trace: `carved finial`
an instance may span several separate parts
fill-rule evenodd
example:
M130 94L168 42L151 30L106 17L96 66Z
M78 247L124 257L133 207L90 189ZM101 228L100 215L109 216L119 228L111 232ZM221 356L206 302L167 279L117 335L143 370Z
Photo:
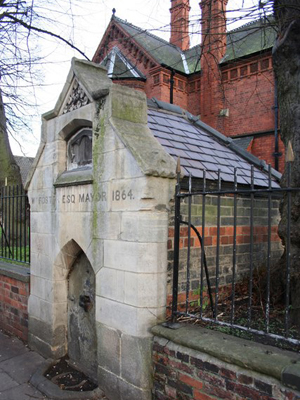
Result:
M291 141L289 141L288 144L286 155L286 162L293 162L294 160L294 154L292 146Z
M116 10L114 7L112 10L113 16L115 16Z

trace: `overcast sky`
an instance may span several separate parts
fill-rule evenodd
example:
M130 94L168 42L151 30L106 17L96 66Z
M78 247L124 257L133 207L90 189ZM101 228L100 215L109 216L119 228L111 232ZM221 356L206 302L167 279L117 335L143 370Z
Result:
M66 24L65 29L62 28L61 34L68 39L70 39L91 59L100 41L111 18L113 8L116 8L116 16L144 29L148 29L154 34L169 40L170 34L170 15L169 10L171 2L167 0L86 0L81 2L80 8L73 8L74 18L70 19L71 11L66 12ZM38 105L37 117L32 119L33 136L21 141L25 155L30 156L35 156L38 147L40 136L40 115L53 108L65 82L70 66L71 57L83 58L81 55L70 49L47 40L42 42L41 49L47 58L47 62L42 66L43 82L43 87L36 87L35 91L36 101ZM200 11L199 0L190 0L190 19L192 23L190 30L192 47L200 43L199 27ZM256 4L259 0L229 0L227 10L238 10L243 7L246 13L249 8ZM237 17L237 12L228 11L228 30L237 27L230 22ZM23 155L19 146L11 138L11 147L15 155ZM73 31L69 28L73 26Z

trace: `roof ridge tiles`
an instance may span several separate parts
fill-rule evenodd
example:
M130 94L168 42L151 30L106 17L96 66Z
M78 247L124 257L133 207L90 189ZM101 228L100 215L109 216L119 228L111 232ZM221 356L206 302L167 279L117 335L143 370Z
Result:
M264 20L268 22L269 22L269 19L266 17L272 17L272 14L269 14L265 16L261 18L261 17L258 18L248 22L236 28L227 31L226 34L228 34L240 31L244 28L253 25L258 22Z
M116 20L129 26L134 28L142 33L145 33L162 42L165 44L166 44L175 49L179 49L178 47L172 44L168 41L150 32L149 29L143 29L127 21L115 16L112 16L112 20Z

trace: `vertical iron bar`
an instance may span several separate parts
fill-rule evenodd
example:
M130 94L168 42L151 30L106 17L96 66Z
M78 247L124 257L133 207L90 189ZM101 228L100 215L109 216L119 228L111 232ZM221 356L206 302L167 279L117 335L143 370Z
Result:
M5 236L5 240L4 253L4 257L6 257L7 251L7 246L9 245L8 240L6 236L7 220L7 186L5 186L4 189L4 211L2 227L3 229L3 233Z
M178 281L179 259L179 250L180 228L180 196L179 198L180 190L180 160L178 157L177 168L177 182L175 192L175 210L174 233L174 252L173 275L173 286L172 309L172 322L176 322L176 317L178 301Z
M1 190L1 257L3 257L3 246L4 240L3 225L4 208L4 195L3 190L4 192L4 187L2 187Z
M237 236L237 184L237 169L235 166L234 171L234 208L233 237L233 253L232 282L232 292L231 297L232 295L231 308L231 324L235 323L234 322L235 314L235 284L236 266L236 262L237 242L236 244Z
M19 191L20 186L18 184L16 187L16 232L16 259L22 262L21 257L21 223L20 218L21 216L20 209L19 205L21 200L20 196Z
M203 298L204 284L203 280L204 268L205 246L205 210L206 198L205 194L206 190L206 170L203 170L203 185L202 206L202 234L201 255L201 267L200 288L200 318L202 318L203 308Z
M11 222L12 230L12 247L13 259L15 259L15 245L16 247L15 240L15 234L16 223L15 218L16 220L15 211L15 186L13 186L12 189L12 200L11 198L12 206L12 218Z
M219 192L218 194L217 201L217 237L216 258L216 283L215 304L215 320L217 320L218 310L219 290L219 264L220 244L220 229L221 209L221 196ZM221 190L221 172L219 168L218 173L218 191L220 192Z
M11 196L10 198L11 192L11 188L9 185L8 190L8 198L7 196L8 204L8 224L7 222L8 228L8 243L9 251L11 251Z
M30 263L31 259L31 221L30 204L28 199L26 196L26 212L28 208L28 221L27 232L26 230L28 237L27 235L28 243L28 263Z
M6 187L3 187L3 207L2 224L2 232L3 236L5 235L6 225L7 210L6 209L6 197L5 199L6 191ZM3 252L2 256L5 257L6 255L6 237L5 239L5 243L3 248Z
M192 198L191 194L192 190L192 177L190 173L189 178L189 186L188 207L188 241L187 262L187 274L186 295L186 312L188 312L189 301L190 281L190 255L191 229L191 220Z
M268 237L267 258L267 277L266 310L266 332L269 333L270 311L270 280L271 258L271 204L272 196L270 191L269 191L268 196ZM271 173L271 166L269 163L268 172L268 184L269 190L272 188Z
M285 310L285 336L288 337L289 329L289 318L290 296L290 245L291 223L291 191L289 190L291 187L291 162L287 162L287 191L287 218L286 251L286 287Z
M27 239L28 235L27 228L27 214L26 210L27 206L27 200L26 202L27 196L25 191L23 188L23 198L22 196L23 204L22 221L24 221L23 224L24 230L23 228L24 233L23 231L24 238L22 238L22 246L24 249L23 259L26 263L27 255L26 257L27 243Z
M252 164L251 169L251 185L250 206L250 261L250 265L249 286L249 292L248 313L248 326L250 329L252 314L252 301L253 279L253 219L254 197L254 168Z

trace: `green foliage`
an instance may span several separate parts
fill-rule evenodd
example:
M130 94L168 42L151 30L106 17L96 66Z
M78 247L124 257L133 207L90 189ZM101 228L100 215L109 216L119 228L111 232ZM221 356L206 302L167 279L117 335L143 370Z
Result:
M190 303L191 307L200 307L201 305L201 298L200 294L201 290L200 289L200 285L198 288L193 291L193 293L195 296L199 296L197 300ZM209 304L209 298L206 296L204 296L202 300L202 311L205 311L207 308Z

